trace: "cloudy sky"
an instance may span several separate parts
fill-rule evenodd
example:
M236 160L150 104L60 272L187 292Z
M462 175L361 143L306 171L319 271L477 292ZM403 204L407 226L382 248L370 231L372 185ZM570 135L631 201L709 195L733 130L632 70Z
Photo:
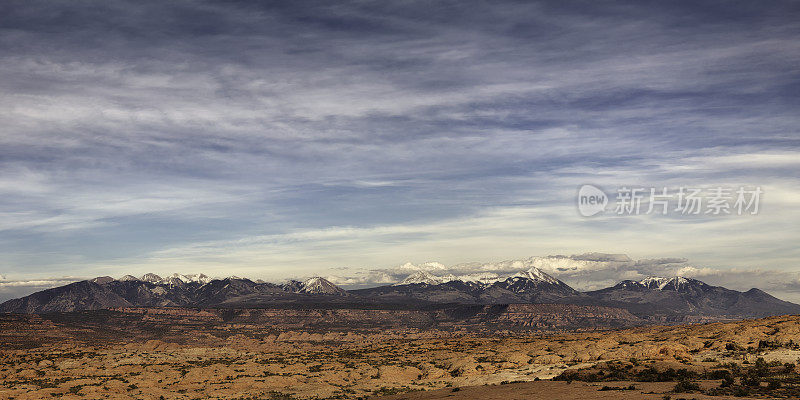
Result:
M0 2L0 300L81 277L202 272L215 276L237 275L274 281L312 275L332 276L344 283L371 284L431 261L456 270L472 264L488 269L539 263L578 288L591 288L626 277L680 273L743 290L754 285L800 302L800 47L800 2L414 2L369 2L23 1ZM610 211L587 219L576 212L576 188L588 182L613 194L620 187L762 188L758 215L617 215Z

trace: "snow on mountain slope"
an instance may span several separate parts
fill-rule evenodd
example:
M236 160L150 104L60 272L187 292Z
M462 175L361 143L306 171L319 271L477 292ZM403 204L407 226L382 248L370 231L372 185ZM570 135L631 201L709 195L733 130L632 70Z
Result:
M347 292L340 288L329 281L321 277L312 277L303 282L300 291L301 293L318 294L326 294L343 295Z
M140 280L151 283L158 284L164 279L159 276L159 275L152 273L145 273L140 279Z
M456 276L450 276L452 281L458 281L477 284L484 286L488 286L501 281L505 278L493 272L483 272L481 273L476 273L464 275Z
M706 284L698 280L679 276L674 277L648 277L640 281L635 282L649 289L664 290L672 290L679 291L691 286L701 286Z
M559 284L562 282L557 279L547 274L541 270L535 267L532 267L526 271L522 271L512 276L525 278L536 281L541 281L553 284Z
M203 284L211 281L212 279L206 275L201 273L199 274L190 274L186 275L176 273L171 276L180 280L185 283L195 282Z
M413 284L420 284L437 285L445 282L445 279L441 277L438 277L428 272L424 271L419 271L410 275L402 281L398 283L394 284L394 286L397 286Z
M155 284L164 285L179 285L187 283L196 283L205 284L213 280L213 279L206 275L201 273L197 274L183 274L175 273L165 278L153 273L147 273L138 279L130 275L126 275L119 279L121 281L128 281L139 280Z
M490 272L477 273L457 276L452 275L438 276L426 271L421 271L415 272L394 286L413 284L419 284L438 285L444 283L456 281L467 283L477 284L484 287L487 287L499 282L503 282L511 278L524 278L531 281L540 282L544 282L555 285L563 285L563 282L547 274L536 267L532 267L527 270L511 275L501 275Z

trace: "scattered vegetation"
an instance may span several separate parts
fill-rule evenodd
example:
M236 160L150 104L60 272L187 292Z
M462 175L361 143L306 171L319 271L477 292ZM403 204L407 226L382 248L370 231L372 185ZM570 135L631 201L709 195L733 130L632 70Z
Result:
M673 389L673 392L678 393L686 393L691 392L700 391L700 387L699 384L688 380L682 380L677 383Z
M798 374L796 365L792 363L768 362L758 357L754 362L742 365L734 363L719 363L711 369L700 372L684 369L665 368L660 369L651 365L646 367L618 361L611 361L599 364L593 367L576 370L566 370L553 380L572 382L577 381L594 382L617 381L656 382L676 382L672 392L677 393L701 393L713 396L754 396L776 398L800 398L800 374ZM697 381L701 380L720 381L717 386L703 391ZM599 390L623 390L623 388L608 386L604 386Z
M632 384L626 387L619 387L603 386L598 390L601 391L622 390L637 390L637 387Z

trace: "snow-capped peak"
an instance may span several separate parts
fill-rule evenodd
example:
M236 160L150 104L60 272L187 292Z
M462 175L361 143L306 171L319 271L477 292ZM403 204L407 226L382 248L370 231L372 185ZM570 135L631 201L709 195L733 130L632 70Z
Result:
M559 284L560 282L559 280L547 274L541 270L535 267L532 267L526 271L523 271L516 274L512 277L520 277L525 278L536 281L541 281L553 284Z
M402 285L417 284L421 284L436 285L446 282L443 278L435 276L429 272L423 271L417 271L406 278L402 281L394 285L397 286Z
M651 289L664 290L665 288L676 290L683 288L692 282L697 280L680 276L670 277L658 277L650 276L638 282L640 284Z
M140 280L151 283L157 284L162 282L164 280L159 275L152 273L145 273L140 279Z
M140 278L139 280L155 284L163 285L166 284L176 285L194 282L204 284L209 282L213 279L202 273L198 274L183 274L175 273L167 277L162 278L162 277L153 273L147 273ZM127 275L119 280L132 280L137 278Z
M665 284L671 279L667 277L661 277L649 276L644 279L638 282L640 284L646 287L654 289L662 289Z
M304 293L319 294L335 294L340 295L347 294L344 290L335 285L329 281L321 277L312 277L303 282L301 286L300 292Z
M174 273L170 278L177 279L184 283L189 283L193 282L202 283L207 283L212 280L206 275L201 273L199 274L184 274Z
M482 272L480 273L476 273L458 276L456 277L451 275L452 279L450 280L456 280L464 282L473 283L488 286L492 284L503 280L503 277L499 276L498 274L490 272Z
M495 283L504 281L510 278L522 278L540 282L545 282L553 284L560 284L559 280L545 273L541 270L535 267L529 269L512 275L502 275L492 272L481 272L457 276L453 275L437 276L425 271L414 272L402 281L394 285L396 286L412 284L422 284L435 285L455 281L474 284L487 287Z
M125 275L118 280L120 281L140 281L140 279L135 277L136 276L129 275Z

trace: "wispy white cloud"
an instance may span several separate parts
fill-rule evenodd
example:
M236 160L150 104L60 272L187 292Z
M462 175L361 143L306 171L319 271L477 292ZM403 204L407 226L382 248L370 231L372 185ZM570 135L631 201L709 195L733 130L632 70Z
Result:
M22 279L16 280L8 279L4 276L0 276L0 302L14 298L22 297L38 291L65 285L77 281L83 280L85 278L69 277L44 277L36 279Z
M571 255L534 256L525 258L492 262L467 262L448 265L435 261L414 263L408 262L388 267L374 268L330 268L325 278L348 289L363 288L397 283L417 271L426 271L438 276L509 276L533 267L538 268L582 291L596 290L611 286L623 280L640 280L649 276L681 276L699 279L707 283L743 291L756 287L788 301L800 302L800 272L753 268L716 268L695 265L685 258L671 257L652 259L634 259L624 254L616 254L595 252ZM23 296L36 291L67 284L85 278L69 277L10 280L0 276L0 300ZM290 279L305 278L318 275L319 269L288 268L289 274L278 276L272 274L265 276L259 269L239 266L235 271L246 271L253 275L245 275L251 279L262 278L276 283ZM205 264L201 262L197 265L165 264L194 274L200 271L215 270L215 278L230 276L230 270L214 269L215 263ZM159 271L163 275L170 275L174 269Z
M26 2L8 6L0 30L0 125L0 267L4 273L69 273L98 275L112 269L233 271L238 275L287 276L345 266L354 271L406 261L440 260L450 266L472 260L522 258L532 254L568 254L596 250L652 257L680 254L710 268L760 268L791 271L800 255L790 244L799 240L798 217L796 74L800 50L793 12L784 4L718 9L678 4L641 5L615 4L615 13L546 3L477 4L433 10L426 4L341 3L332 5L193 2L159 6L121 1L94 5ZM762 215L736 219L578 218L573 207L574 188L581 184L670 186L759 185L766 191Z
M640 280L649 276L681 276L699 279L711 284L744 291L756 287L790 301L800 301L800 273L771 270L737 268L731 269L720 269L692 265L687 259L679 258L651 259L634 260L623 254L588 253L577 255L537 256L521 259L496 262L474 262L450 265L446 265L436 262L416 264L407 263L393 267L362 271L354 276L329 276L330 281L352 287L362 287L393 283L397 283L415 271L426 271L438 276L464 276L487 273L506 276L535 267L540 269L562 280L580 291L595 290L611 286L623 280Z
M0 280L0 288L11 288L15 287L34 288L47 288L54 287L82 280L81 278L69 277L65 277L61 278L51 278L35 280L22 280L10 281L4 279Z

